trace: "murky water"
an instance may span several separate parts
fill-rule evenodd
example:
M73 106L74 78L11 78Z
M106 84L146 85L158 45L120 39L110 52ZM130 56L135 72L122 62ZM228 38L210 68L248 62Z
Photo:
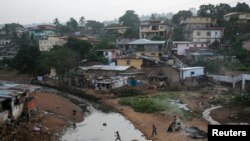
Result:
M143 135L139 130L135 129L132 123L126 119L120 114L112 112L106 113L103 112L94 108L94 107L91 106L87 108L90 112L89 115L84 117L85 118L83 122L76 124L77 128L76 129L70 128L68 128L68 129L61 139L63 141L112 141L116 139L115 134L116 131L119 131L120 136L122 141L130 141L134 140L143 141L147 141ZM102 125L106 122L106 126Z
M116 139L115 132L118 131L120 135L122 141L150 141L152 140L147 140L139 130L134 127L132 123L120 114L112 111L105 107L97 103L89 101L85 99L80 98L76 96L69 95L65 93L61 93L58 91L51 89L45 89L47 90L55 92L66 97L72 101L76 104L81 107L81 108L84 113L84 121L76 124L76 128L71 127L67 128L63 136L59 139L62 141L113 141Z

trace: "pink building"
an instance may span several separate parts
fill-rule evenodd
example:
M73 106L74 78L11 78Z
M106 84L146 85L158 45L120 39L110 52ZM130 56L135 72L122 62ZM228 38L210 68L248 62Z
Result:
M173 41L173 45L171 50L173 54L178 55L184 55L182 56L188 55L187 52L190 48L208 48L208 45L205 43L200 43L185 41Z
M249 51L250 51L250 40L248 41L243 42L242 47L243 45L243 48Z

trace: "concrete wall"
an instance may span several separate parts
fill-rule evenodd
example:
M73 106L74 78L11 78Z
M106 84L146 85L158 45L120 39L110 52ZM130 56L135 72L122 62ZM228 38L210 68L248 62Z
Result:
M170 67L165 67L163 68L164 74L167 78L167 83L171 86L178 86L179 84L180 79L178 71Z
M136 58L118 58L117 61L117 66L132 66L138 69L140 69L142 64L142 59Z
M183 79L187 78L188 77L195 77L204 75L204 68L199 68L197 69L198 68L194 69L182 70L180 70L180 78ZM192 74L193 71L194 74Z
M16 119L22 114L24 105L22 102L22 104L14 106L12 109L12 114L14 118L15 119Z
M10 111L4 111L0 113L0 124L4 123L8 118L9 112Z
M214 75L210 75L208 76L213 77L213 79L217 81L231 83L233 84L233 88L235 88L236 83L240 81L242 81L242 90L245 90L245 84L246 86L245 82L246 80L250 81L250 74L243 74L235 76L230 76Z

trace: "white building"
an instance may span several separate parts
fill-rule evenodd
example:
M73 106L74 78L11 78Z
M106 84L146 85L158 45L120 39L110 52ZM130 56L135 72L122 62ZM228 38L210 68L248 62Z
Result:
M139 30L139 37L141 38L145 38L150 39L155 36L159 36L164 38L165 40L171 31L171 27L164 22L165 21L161 21L155 20L157 21L141 21L141 22Z
M5 46L11 44L11 40L9 39L0 39L0 47L3 46Z
M184 68L179 68L180 72L180 79L185 79L189 77L196 77L203 76L204 74L204 67L188 67Z
M192 14L193 16L197 16L197 12L196 8L189 8L189 10Z
M173 54L178 55L188 55L187 52L190 48L206 48L209 46L205 43L200 43L185 41L173 41L173 45L171 50Z
M62 46L66 43L66 42L65 38L62 38L56 35L50 35L50 37L49 35L47 39L45 39L39 40L39 47L40 51L48 51L54 47L55 45Z
M216 39L219 43L223 39L224 33L224 28L222 27L209 27L211 28L199 29L193 30L193 42L205 42L209 44L212 44Z
M117 49L98 49L96 50L97 54L103 54L104 57L108 59L109 62L111 62L115 59L119 57L121 53L121 50Z

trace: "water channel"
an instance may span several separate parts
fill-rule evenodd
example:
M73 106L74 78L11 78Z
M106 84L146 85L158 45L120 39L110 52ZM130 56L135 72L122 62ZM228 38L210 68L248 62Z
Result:
M64 132L64 133L60 139L62 141L113 141L116 139L115 132L118 131L120 135L122 141L150 141L152 140L147 140L144 136L139 130L135 128L133 124L123 116L122 115L111 110L106 107L105 107L98 103L90 101L87 100L79 97L64 93L60 93L65 97L69 99L79 106L82 110L84 114L84 121L75 125L78 126L74 129L73 127L68 127Z

